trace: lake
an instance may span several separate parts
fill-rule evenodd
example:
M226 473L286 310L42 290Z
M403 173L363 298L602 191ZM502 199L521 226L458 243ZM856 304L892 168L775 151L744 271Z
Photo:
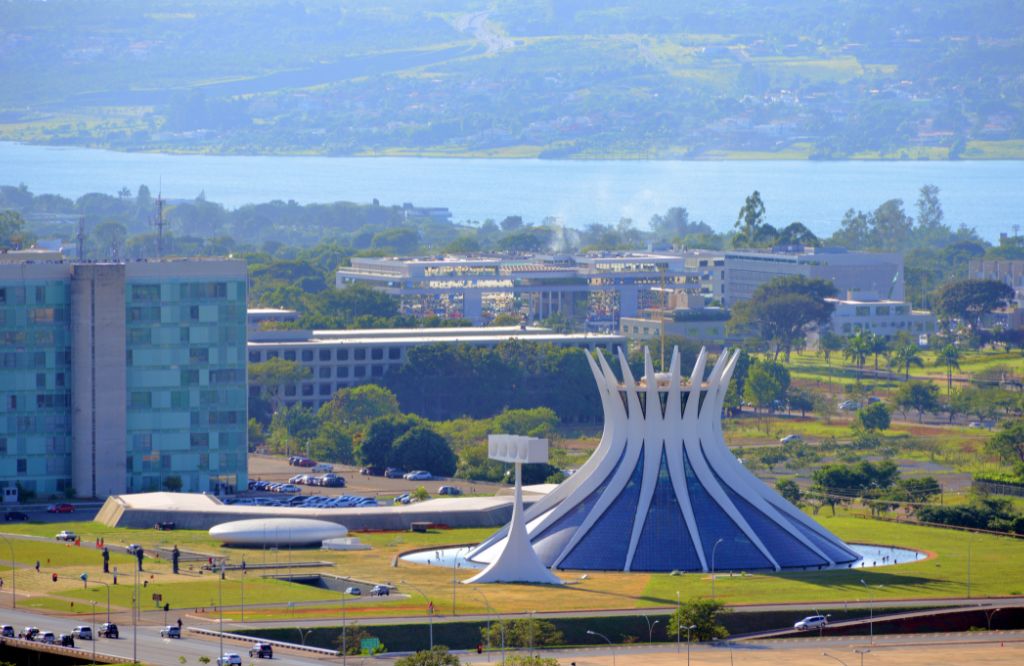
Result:
M832 233L849 207L867 211L892 198L903 198L907 212L914 216L918 189L925 184L937 185L948 224L973 226L990 242L1022 221L1019 211L1024 210L1024 161L888 162L864 161L573 161L423 158L360 158L304 156L222 156L127 153L81 148L37 146L0 142L0 184L25 184L34 192L76 197L89 192L115 193L124 185L134 191L144 183L155 193L161 182L166 198L192 198L204 191L207 199L231 207L277 199L303 203L339 201L370 202L375 198L385 205L411 202L419 206L447 206L456 221L496 219L519 213L528 223L554 216L570 227L582 227L591 223L614 223L627 216L644 228L650 217L675 205L688 208L692 220L703 220L719 231L731 228L747 194L760 190L769 222L779 227L799 220L821 236Z

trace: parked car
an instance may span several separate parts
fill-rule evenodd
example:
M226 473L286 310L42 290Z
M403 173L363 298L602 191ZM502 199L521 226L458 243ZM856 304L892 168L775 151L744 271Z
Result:
M154 528L158 530L165 531L174 530L176 526L176 523L172 521L162 521L164 522L159 522L154 525Z
M293 462L294 466L303 467L313 467L316 465L315 461L305 457L297 457L294 463Z
M160 630L160 636L166 638L174 638L181 639L181 633L180 628L176 625L168 625Z
M793 443L798 443L803 441L802 436L798 434L792 434L781 438L779 441L784 444Z
M329 472L333 472L334 469L332 464L327 463L317 463L312 467L312 471L320 473Z
M853 400L847 400L842 402L838 404L839 409L845 411L856 411L860 409L862 405L858 402Z
M828 622L826 616L820 615L806 617L794 624L794 629L802 631L817 629L827 626Z
M361 596L361 588L354 586L350 586L345 589L345 593L349 595L356 596Z
M139 544L131 544L126 547L126 553L131 555L135 555L136 553L141 547Z
M448 495L453 496L462 494L462 491L458 488L453 486L449 486L445 485L440 487L438 491L438 495Z
M98 635L106 638L117 639L119 638L118 626L113 623L103 623L98 631Z
M395 497L393 501L394 504L409 504L411 500L411 496L407 493L404 493Z
M360 475L377 476L384 476L384 469L380 467L374 466L366 466L360 469Z
M390 588L386 585L379 584L373 586L370 592L370 596L390 596Z
M57 644L66 647L75 647L74 641L74 637L72 635L63 633L58 636Z
M78 626L70 633L75 637L81 640L93 640L93 635L92 630L90 626Z
M5 513L5 521L9 522L20 521L26 521L30 518L26 513L19 511L12 510Z
M386 478L390 478L394 479L397 478L402 478L403 474L402 470L398 468L393 467L389 467L385 469L384 475Z
M69 530L62 530L55 535L56 540L67 541L75 541L77 537L76 532Z
M876 403L881 402L881 398L880 398L876 396L871 396L867 398L867 404L872 404Z
M30 641L35 640L36 636L41 632L38 628L30 626L26 626L21 633L20 631L17 637Z
M276 492L285 493L300 493L301 489L296 485L290 483L286 484L280 484L275 490Z
M56 637L53 631L45 631L40 633L37 639L40 642L46 644L54 644L56 641Z
M249 657L266 658L270 659L273 658L273 648L270 643L262 642L256 642L249 651Z
M433 478L431 473L427 471L419 470L413 470L403 475L403 478L409 480L429 480Z
M237 653L226 653L217 659L217 666L241 666L242 662L240 655Z
M15 635L14 627L11 625L2 625L0 628L0 636L13 638Z
M343 477L331 473L327 473L317 479L317 485L325 487L345 487L346 483Z
M56 503L48 506L47 511L49 513L72 513L76 510L73 505L68 503Z

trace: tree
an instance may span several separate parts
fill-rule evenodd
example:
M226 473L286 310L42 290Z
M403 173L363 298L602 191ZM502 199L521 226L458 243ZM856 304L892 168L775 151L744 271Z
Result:
M750 300L741 302L735 306L729 328L735 331L748 326L757 328L762 338L773 343L775 359L780 351L784 353L788 363L791 351L797 342L804 339L807 331L814 326L822 326L829 321L835 306L823 299L836 295L836 289L829 280L809 279L803 276L781 276L759 286L754 292Z
M770 362L761 362L753 365L750 370L745 384L744 397L757 408L763 409L767 408L771 413L774 402L780 400L785 396L786 388L779 376L768 367Z
M389 390L376 384L365 384L356 387L339 389L331 400L320 407L318 417L321 422L335 421L347 427L360 427L375 419L400 413L398 401L394 394Z
M729 612L722 601L710 599L695 598L687 601L678 608L668 620L667 632L671 635L686 633L685 628L692 626L696 627L689 632L692 640L705 641L729 637L728 631L720 622L720 618Z
M799 503L802 495L798 484L792 479L779 479L776 483L775 489L784 499L795 505Z
M0 249L12 249L20 247L25 241L24 231L25 223L23 218L18 212L9 210L0 211Z
M426 470L437 476L449 477L454 474L456 467L456 458L447 440L426 425L416 425L397 438L394 442L391 457L392 463L406 470Z
M945 345L937 354L936 358L935 365L940 366L945 366L947 378L947 395L952 395L952 378L954 370L960 371L959 359L960 361L960 355L958 350L954 344L950 343Z
M893 405L905 413L909 408L917 411L919 416L919 422L923 422L923 414L927 412L937 412L941 407L937 388L933 383L924 381L908 381L898 387L893 397Z
M311 370L307 367L293 361L289 361L274 357L260 363L249 364L249 382L260 389L261 394L265 396L271 403L273 411L278 411L283 404L280 398L280 391L285 385L297 383L311 376Z
M504 644L508 647L533 647L557 645L564 644L565 640L563 633L557 629L552 622L535 618L527 618L514 620L501 620L481 629L481 635L484 642L490 645L501 645L504 637Z
M415 426L422 424L422 419L413 415L389 415L373 420L368 424L361 440L355 449L355 458L360 464L384 467L392 465L394 442Z
M170 475L163 478L163 488L169 492L179 492L182 490L183 484L182 478L178 475Z
M399 659L395 662L395 666L458 666L462 663L456 655L449 653L447 646L435 645L432 649L428 650L419 651L414 654L403 657Z
M941 287L933 299L935 310L947 319L954 318L979 327L982 316L996 309L1006 306L1014 297L1014 289L1002 282L984 279L968 279L949 283Z
M987 450L997 455L1005 462L1012 464L1024 463L1024 420L1017 419L1004 425L1001 431L986 442Z
M894 367L904 372L905 376L905 381L909 381L910 366L923 367L924 364L918 346L912 343L904 343L896 346L890 354L889 359L890 367Z
M872 345L869 335L871 334L864 331L859 331L851 337L846 338L843 350L843 356L855 365L858 369L862 370L866 362L867 356L871 353Z
M789 409L799 411L804 418L807 412L814 409L814 403L813 396L805 391L797 389L798 390L790 390L787 394L787 400Z
M889 428L891 421L890 413L884 403L877 402L866 406L858 411L856 416L858 424L866 430L871 431L885 430Z
M744 205L740 210L734 228L738 231L734 244L739 247L750 247L755 244L766 215L764 205L759 192L755 190L752 194L746 197Z
M355 462L352 437L347 429L337 422L331 421L322 423L316 435L310 442L309 455L315 459L347 464L351 464Z

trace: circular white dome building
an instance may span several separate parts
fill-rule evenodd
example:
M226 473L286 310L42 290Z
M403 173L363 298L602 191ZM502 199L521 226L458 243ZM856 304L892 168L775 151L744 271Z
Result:
M262 518L228 522L217 525L209 529L210 536L220 541L225 545L258 547L271 546L320 546L324 540L345 537L348 533L347 528L340 524L323 520L300 518Z

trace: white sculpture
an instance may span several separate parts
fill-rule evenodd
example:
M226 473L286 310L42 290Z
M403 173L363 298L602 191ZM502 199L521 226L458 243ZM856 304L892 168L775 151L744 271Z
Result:
M574 474L524 513L525 530L540 561L548 568L635 571L693 571L811 569L853 562L860 556L754 476L731 455L722 437L721 416L725 395L739 355L724 350L705 379L708 352L702 348L688 380L681 375L679 351L675 349L667 373L655 373L649 352L645 350L645 375L637 382L620 350L621 382L602 355L587 356L600 392L605 416L603 436L591 458ZM478 562L494 562L505 547L508 526L480 545L469 557Z
M533 549L526 531L522 495L521 464L526 463L546 463L548 459L548 441L544 439L510 435L490 435L488 439L489 458L515 464L515 491L512 520L507 528L508 536L503 541L499 552L495 553L494 559L483 571L464 582L469 583L489 583L509 582L554 584L562 584L561 580L542 563Z

